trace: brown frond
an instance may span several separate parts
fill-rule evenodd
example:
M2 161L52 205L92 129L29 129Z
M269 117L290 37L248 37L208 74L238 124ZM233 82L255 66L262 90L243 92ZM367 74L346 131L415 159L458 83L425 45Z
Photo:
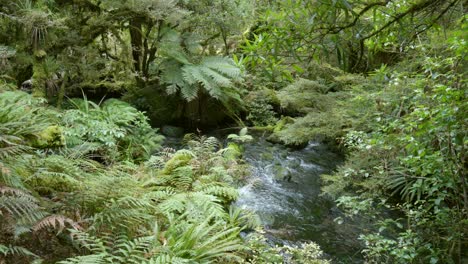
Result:
M61 233L68 223L70 227L76 230L82 230L82 228L78 223L71 219L62 215L51 215L44 218L35 224L32 229L35 232L46 228L51 227L55 229L58 229L58 234Z

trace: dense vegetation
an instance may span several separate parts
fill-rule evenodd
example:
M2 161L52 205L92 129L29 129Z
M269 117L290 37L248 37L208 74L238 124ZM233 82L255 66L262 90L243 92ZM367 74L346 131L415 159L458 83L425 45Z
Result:
M335 220L338 225L360 224L356 240L363 248L359 253L366 263L465 263L468 258L467 112L467 29L466 0L283 0L279 1L175 0L0 0L0 263L329 263L313 241L298 246L269 247L255 215L231 205L238 195L236 189L248 175L248 164L242 161L242 145L252 139L243 128L238 135L228 135L227 144L201 133L217 127L246 126L269 133L268 140L297 148L305 145L311 140L321 140L347 155L346 160L333 174L322 176L322 195L334 199L344 214ZM182 149L163 148L163 138L158 131L159 126L168 136L172 130L197 133L185 135Z

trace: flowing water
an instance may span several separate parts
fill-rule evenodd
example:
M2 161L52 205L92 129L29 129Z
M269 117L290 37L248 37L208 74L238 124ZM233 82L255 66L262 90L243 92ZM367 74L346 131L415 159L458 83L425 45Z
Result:
M253 211L259 216L265 228L267 237L272 244L293 245L307 241L316 242L334 263L362 263L359 253L359 245L356 240L359 228L349 224L338 225L333 221L336 217L343 216L341 211L337 208L334 202L320 195L320 175L330 173L343 161L343 157L330 150L325 144L311 142L304 149L294 150L281 145L268 142L261 136L257 136L252 142L244 144L245 150L243 158L251 165L251 174L244 186L239 189L240 194L236 206ZM176 148L181 148L180 139L172 139L168 138L166 144ZM226 133L214 132L213 135L221 139L226 138Z
M278 144L269 143L262 138L256 138L253 143L249 143L245 145L244 159L251 165L252 174L245 186L240 189L240 195L236 205L251 210L257 213L265 226L270 242L278 244L295 244L302 241L313 241L320 245L326 254L338 263L344 263L359 262L357 255L356 241L350 236L352 232L346 231L347 227L337 224L333 221L340 213L332 201L320 195L320 175L332 172L344 159L322 144L310 142L306 148L299 150L292 150Z

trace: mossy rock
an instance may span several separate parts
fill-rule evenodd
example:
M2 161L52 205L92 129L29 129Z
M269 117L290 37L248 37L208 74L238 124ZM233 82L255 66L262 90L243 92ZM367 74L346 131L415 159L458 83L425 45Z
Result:
M335 76L339 76L344 74L344 72L343 71L339 69L334 67L327 63L320 63L313 61L307 66L306 70L307 74L306 78L313 80L325 80L329 82L333 81L335 77Z
M299 147L306 146L310 140L327 141L332 141L344 135L346 128L350 126L350 121L344 113L336 109L328 112L318 112L310 113L304 117L296 118L295 123L286 125L283 129L272 134L271 138L282 144L292 147Z
M267 141L274 143L278 143L283 144L285 143L280 139L278 135L287 125L292 124L295 122L295 119L288 116L284 117L281 118L281 119L276 125L273 129L273 133L267 138Z
M285 126L289 124L293 124L295 122L294 118L287 116L283 117L280 120L276 125L273 130L273 133L277 133L284 129Z
M280 181L284 180L285 176L287 176L289 172L288 169L284 167L280 164L275 164L273 165L274 171L274 178L276 181Z
M254 91L251 92L244 97L244 100L247 104L258 100L261 99L265 100L265 101L276 109L279 109L281 102L277 95L277 93L275 90L266 88L261 88L261 89Z
M364 85L368 83L366 79L363 76L354 74L343 74L345 75L340 75L335 77L329 87L330 87L329 91L334 92L351 89L353 86L360 85Z
M319 82L305 79L298 79L298 80L285 88L278 93L283 111L286 115L297 116L306 114L312 111L326 111L332 107L333 107L333 100L326 94L329 88L328 86Z
M65 145L65 138L63 134L62 128L56 125L53 125L48 127L38 134L38 137L34 140L32 142L32 146L34 147L43 149L44 148L54 148L61 147Z

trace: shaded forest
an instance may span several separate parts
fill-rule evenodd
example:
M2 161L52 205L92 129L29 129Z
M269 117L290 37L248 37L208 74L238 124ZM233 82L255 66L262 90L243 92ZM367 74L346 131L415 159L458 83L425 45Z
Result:
M211 0L0 0L0 263L311 263L466 263L468 259L468 158L466 154L468 113L467 86L468 19L465 0ZM350 232L357 249L346 259L338 259L323 251L313 238L296 244L273 245L261 220L255 212L236 206L240 188L251 175L250 165L243 157L244 148L261 134L270 142L287 146L291 151L302 149L311 142L326 144L345 159L333 172L321 175L321 195L339 208L341 214L333 220L338 230L360 225ZM220 130L235 131L216 138L209 133ZM181 147L169 146L167 139L176 140Z

